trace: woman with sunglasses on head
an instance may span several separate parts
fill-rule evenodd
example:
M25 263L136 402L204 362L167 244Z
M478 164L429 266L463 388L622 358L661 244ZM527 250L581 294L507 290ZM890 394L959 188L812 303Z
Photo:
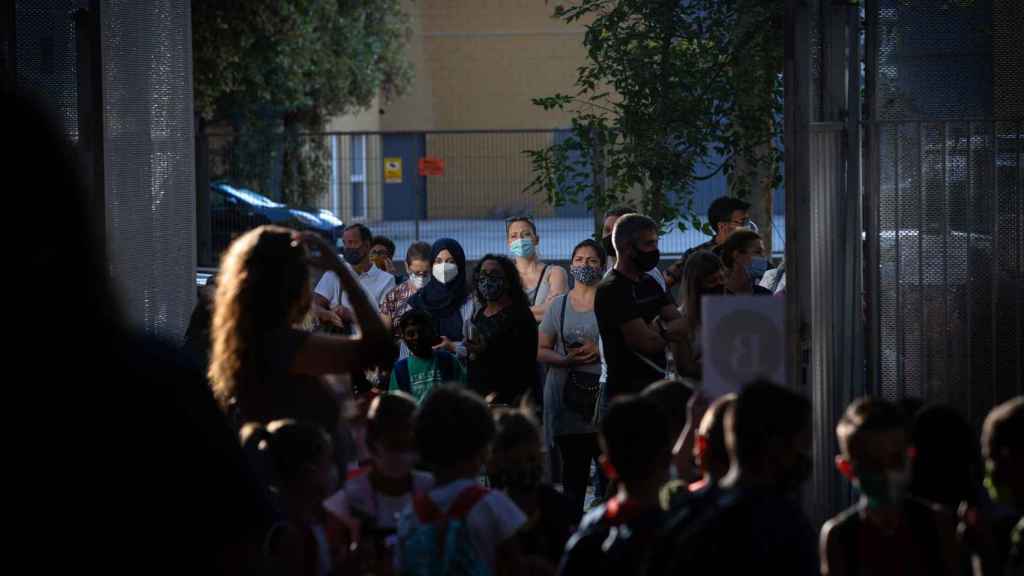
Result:
M568 291L568 277L565 270L561 266L544 264L540 259L538 250L539 238L535 224L529 217L516 217L506 220L506 234L510 252L514 258L516 270L527 297L531 311L537 323L541 322L547 309L555 298Z

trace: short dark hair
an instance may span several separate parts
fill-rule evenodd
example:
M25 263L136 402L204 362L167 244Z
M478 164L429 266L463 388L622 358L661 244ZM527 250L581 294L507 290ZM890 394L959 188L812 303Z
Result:
M1018 396L993 408L985 418L982 430L982 451L986 459L995 460L1002 457L1001 453L1006 451L1014 458L1024 457L1024 396Z
M449 467L468 461L482 453L492 442L496 431L493 419L486 404L478 395L460 386L448 384L434 388L419 407L414 420L414 430L416 446L422 460L432 467Z
M711 204L708 211L708 218L709 222L717 234L717 224L730 220L733 212L738 210L743 211L749 211L751 204L747 202L734 197L725 196L716 199Z
M669 423L671 440L675 441L685 427L687 418L687 405L692 395L692 390L680 381L673 379L666 379L657 381L649 385L642 391L642 395L652 400L664 413Z
M625 206L618 206L610 209L605 213L605 218L612 217L621 217L627 214L636 213L638 212L633 207Z
M711 462L707 463L709 469L716 465L728 469L730 462L725 440L725 414L734 407L737 397L736 393L729 393L716 399L708 408L701 419L696 433L706 439L710 453Z
M421 241L412 243L407 250L405 260L407 264L415 260L422 260L432 263L431 256L431 252L432 248L430 244Z
M864 435L869 432L885 430L906 430L906 417L903 411L897 406L884 400L873 398L861 398L851 403L835 428L840 449L844 456L852 460L858 460L862 458L864 453Z
M359 223L354 223L347 226L344 231L355 230L359 231L360 235L362 241L366 243L372 243L373 239L373 235L371 231L365 224Z
M623 216L616 222L612 237L613 245L618 253L622 252L621 246L623 242L630 243L635 242L641 232L652 230L657 231L658 227L654 220L641 214L631 213Z
M539 426L534 418L527 411L520 409L506 409L498 410L494 415L497 431L494 441L493 451L506 452L516 447L531 443L541 443L541 438Z
M395 254L396 248L394 242L389 238L385 236L374 236L371 241L371 245L374 246L378 245L382 246L386 249L389 258L393 259Z
M256 457L256 464L269 478L270 484L282 490L299 477L307 465L317 463L324 453L331 453L333 449L331 439L319 425L309 422L284 419L264 424L249 424L241 429L241 442L247 453Z
M408 326L422 326L433 327L432 318L425 310L413 308L407 311L400 316L398 320L398 327L400 331L404 331Z
M571 253L570 262L574 259L577 252L584 247L594 249L603 267L607 258L607 254L603 246L597 241L588 238L582 241L575 246Z
M643 480L658 472L660 467L667 465L672 445L668 420L664 412L650 399L640 395L625 395L612 400L608 413L602 422L600 437L602 448L619 477L628 486L631 482Z
M371 402L367 414L365 444L372 452L374 444L390 432L411 429L413 418L417 405L414 398L402 391L384 393Z
M740 392L728 418L731 422L731 433L727 426L727 439L732 437L731 448L742 468L754 471L762 470L766 464L762 450L767 441L775 439L792 440L809 427L811 416L811 405L806 398L797 393L767 381L757 381L748 385Z

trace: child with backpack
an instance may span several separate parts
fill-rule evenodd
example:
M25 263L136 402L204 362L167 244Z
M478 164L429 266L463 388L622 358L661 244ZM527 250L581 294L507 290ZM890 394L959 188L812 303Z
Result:
M338 482L338 473L330 437L316 424L291 420L278 420L265 425L254 424L246 425L242 431L242 443L258 473L267 479L272 497L285 521L281 529L270 532L265 543L265 553L273 564L285 574L327 575L331 573L333 565L327 541L322 504L325 497L336 489Z
M910 497L912 453L908 440L905 416L899 408L883 400L866 398L851 403L837 426L836 432L841 452L836 458L837 469L862 493L858 504L826 522L821 531L821 573L826 576L871 574L932 575L956 574L960 566L953 514L941 510L937 505Z
M402 391L377 396L371 403L367 413L366 430L366 442L371 458L369 465L353 471L349 474L344 488L326 500L328 537L337 563L351 568L348 572L358 573L389 574L393 572L393 559L398 517L404 508L411 504L414 495L426 493L434 485L431 474L413 470L416 459L412 429L416 404L412 397Z
M411 395L417 403L422 403L425 397L436 387L447 382L466 383L466 374L460 362L448 351L441 349L434 349L438 336L434 330L431 318L425 311L414 309L402 314L398 323L399 332L410 353L408 357L398 360L394 365L388 387L389 391L402 391Z
M544 459L541 448L542 442L539 427L528 410L499 409L494 415L498 430L488 465L488 476L491 486L504 491L527 516L528 521L519 532L521 554L541 570L551 573L557 568L566 544L578 521L572 502L550 484L542 482Z
M569 540L560 570L563 576L585 576L645 574L649 557L664 519L658 496L661 488L668 479L672 442L667 415L649 397L625 395L614 400L602 422L599 440L602 450L601 463L609 478L617 480L619 485L618 493L606 502L592 510L585 516L578 531Z
M528 519L505 493L485 488L478 481L496 431L488 406L475 394L457 385L442 385L426 396L415 417L414 430L415 441L422 463L434 472L435 487L427 493L414 497L412 504L399 518L396 563L398 573L419 576L463 576L481 574L517 574L521 565L517 533Z

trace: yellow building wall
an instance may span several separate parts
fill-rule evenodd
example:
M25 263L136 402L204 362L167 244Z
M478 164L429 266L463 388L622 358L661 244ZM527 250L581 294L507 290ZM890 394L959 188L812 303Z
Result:
M381 124L383 130L511 129L555 128L568 126L570 116L563 112L546 112L532 104L531 99L556 93L571 93L577 70L585 61L583 43L584 27L579 24L566 24L552 17L554 5L543 0L422 0L405 3L413 33L406 51L414 67L415 79L407 95L385 104Z
M554 4L539 0L408 0L404 4L411 32L405 51L415 76L405 95L388 102L377 102L367 110L330 121L328 131L550 130L569 126L570 114L563 112L547 112L532 104L531 98L572 92L577 68L585 63L583 24L567 24L553 17ZM534 176L524 150L541 148L552 143L552 133L505 132L478 134L427 134L427 154L445 159L445 175L427 178L428 218L491 218L526 212L540 217L554 213L542 197L522 191ZM376 180L368 190L372 215L381 214L381 157L368 152L367 167ZM346 207L341 217L347 221L352 218ZM351 199L346 197L341 206L351 206Z

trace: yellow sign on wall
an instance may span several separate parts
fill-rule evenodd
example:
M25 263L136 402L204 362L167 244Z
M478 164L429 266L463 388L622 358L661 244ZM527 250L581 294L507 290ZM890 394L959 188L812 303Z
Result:
M384 181L388 184L402 184L402 157L389 157L384 159Z

